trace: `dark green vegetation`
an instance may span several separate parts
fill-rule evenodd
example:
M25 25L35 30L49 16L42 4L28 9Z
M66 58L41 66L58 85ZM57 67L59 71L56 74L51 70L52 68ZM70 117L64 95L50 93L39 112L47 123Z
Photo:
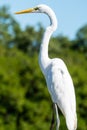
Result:
M0 130L49 130L50 126L52 111L52 102L46 86L45 80L39 68L38 62L38 58L39 46L41 42L42 35L44 31L43 27L40 24L38 31L34 30L34 28L29 26L23 31L20 26L14 19L10 14L8 9L6 7L2 7L1 9L0 7ZM77 33L76 38L72 41L70 40L66 37L62 36L52 37L50 42L49 51L49 56L53 58L54 57L59 57L63 59L68 67L69 71L70 72L74 82L77 100L78 125L78 130L87 130L87 25L81 28ZM61 123L60 130L67 130L64 118L60 112L60 115Z

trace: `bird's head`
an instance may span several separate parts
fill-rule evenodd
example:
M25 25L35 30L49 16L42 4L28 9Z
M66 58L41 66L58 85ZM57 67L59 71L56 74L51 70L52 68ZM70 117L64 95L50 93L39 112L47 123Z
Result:
M39 5L38 5L35 7L24 10L19 11L14 14L18 14L31 13L45 13L46 11L49 7L43 4Z
M51 8L46 5L42 4L38 5L35 7L24 10L19 11L14 14L18 14L31 13L44 13L48 15L50 19L50 25L52 25L52 30L56 30L57 26L57 20L54 12L53 12Z

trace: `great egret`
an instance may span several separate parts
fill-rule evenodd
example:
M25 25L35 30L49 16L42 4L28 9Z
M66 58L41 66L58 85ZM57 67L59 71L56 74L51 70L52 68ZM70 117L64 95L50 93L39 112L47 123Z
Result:
M66 123L68 130L76 130L77 126L76 106L76 102L75 95L74 86L70 75L68 71L66 66L63 61L59 58L50 59L48 56L48 47L50 38L53 32L56 30L57 26L57 20L55 14L52 10L51 8L46 5L41 4L41 5L36 6L36 7L25 10L24 10L17 12L16 13L16 14L29 13L44 13L48 15L50 19L50 26L47 27L43 37L42 42L40 49L39 58L39 64L43 74L44 74L46 80L47 86L53 102L55 105L56 114L57 120L57 129L59 129L60 122L58 112L58 108L60 109L64 116L66 121Z

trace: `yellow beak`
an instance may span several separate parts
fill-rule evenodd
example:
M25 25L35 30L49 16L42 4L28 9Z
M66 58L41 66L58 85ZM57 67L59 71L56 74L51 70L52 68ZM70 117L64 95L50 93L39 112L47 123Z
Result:
M15 13L15 14L19 14L30 13L34 11L34 8L30 8L30 9L23 10L16 12Z

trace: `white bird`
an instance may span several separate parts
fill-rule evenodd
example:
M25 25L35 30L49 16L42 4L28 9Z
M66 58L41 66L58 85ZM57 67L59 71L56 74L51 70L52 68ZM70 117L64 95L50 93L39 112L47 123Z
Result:
M77 126L77 122L76 107L76 103L74 87L73 82L70 75L64 62L59 58L50 59L48 55L48 47L50 38L53 32L56 30L57 26L57 20L55 14L51 8L46 5L41 4L41 5L36 6L36 7L25 10L19 11L20 12L16 12L16 14L29 13L44 13L48 15L50 19L50 26L47 27L43 37L40 49L39 58L39 64L43 74L44 74L46 80L47 86L53 102L55 105L56 114L57 120L57 129L59 129L60 122L58 112L58 108L60 109L64 116L66 121L66 123L68 130L76 130Z

